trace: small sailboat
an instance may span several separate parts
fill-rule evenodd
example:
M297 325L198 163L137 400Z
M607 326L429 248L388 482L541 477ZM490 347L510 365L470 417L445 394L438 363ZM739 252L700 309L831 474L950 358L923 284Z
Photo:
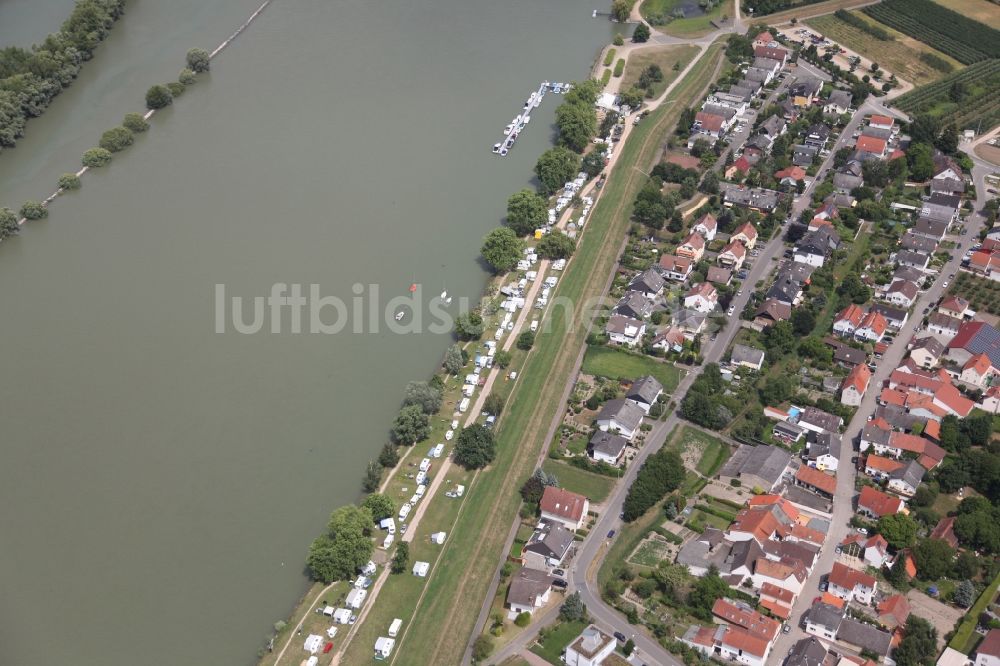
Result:
M453 299L449 296L450 297L445 298L445 304L449 304L451 303Z
M443 290L440 295L440 297L442 300L447 299L447 291L445 290Z
M401 310L395 314L395 319L396 321L400 321L404 316L405 315L405 311Z

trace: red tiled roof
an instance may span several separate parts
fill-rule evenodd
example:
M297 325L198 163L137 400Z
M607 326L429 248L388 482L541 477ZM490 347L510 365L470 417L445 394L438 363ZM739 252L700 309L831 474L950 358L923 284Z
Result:
M889 495L871 486L865 485L861 489L858 501L858 506L867 510L878 517L896 514L902 509L903 503L901 499Z
M776 637L780 629L780 624L774 620L765 616L754 610L747 610L742 608L726 598L719 598L714 603L712 613L732 625L736 625L753 635L769 641Z
M958 540L953 529L956 518L952 515L941 519L929 534L929 538L940 539L946 541L953 548L957 548L958 544Z
M963 367L963 372L970 369L974 369L977 375L982 376L993 366L988 355L982 353L978 355L971 357Z
M731 239L742 234L751 241L757 238L757 231L751 223L747 222L739 226L732 234Z
M1000 659L1000 629L993 628L985 637L976 650L977 654L982 655L989 655Z
M951 383L941 386L935 394L934 399L944 405L958 416L963 418L969 415L975 405L975 403L962 395Z
M951 296L946 298L938 306L939 309L946 309L953 312L964 313L970 304L967 300L956 295Z
M684 257L679 257L675 255L665 254L659 259L659 266L665 270L673 272L686 273L688 272L691 266L691 262L690 258Z
M875 589L877 583L875 578L863 572L847 566L839 562L835 562L832 570L829 576L829 582L845 589L852 590L858 586L870 589Z
M858 150L875 154L880 155L884 153L886 148L886 140L875 137L866 136L862 136L857 139L856 147Z
M930 442L922 437L900 432L892 432L890 435L888 446L904 451L915 453L923 453L926 447Z
M828 494L833 495L836 491L836 478L812 467L806 466L801 466L796 474L796 479L801 483L818 489Z
M713 300L718 297L716 288L711 283L703 282L695 285L686 293L685 297L700 296L709 300Z
M842 391L852 387L860 394L864 394L871 378L871 371L865 364L860 364L851 369L841 386Z
M888 458L883 457L876 455L869 455L865 464L867 468L878 471L890 473L904 466L904 463Z
M720 251L720 255L730 253L738 259L744 257L746 253L745 245L739 240L732 240Z
M852 303L845 308L837 315L836 320L837 322L844 321L850 321L853 326L857 327L865 315L865 311L857 305Z
M774 174L775 179L780 180L784 179L786 177L796 181L804 179L807 175L805 170L798 166L793 166L777 171Z
M692 232L685 240L682 244L682 246L688 245L696 249L701 249L705 247L705 242L702 236L696 232Z
M857 328L869 328L877 335L883 335L888 325L884 316L875 310L872 310L867 313Z
M586 500L584 496L559 488L547 486L544 491L540 503L541 511L575 522L583 517Z
M738 628L730 627L725 633L722 638L722 643L743 652L752 654L758 657L763 658L768 649L769 641L755 636L744 630Z
M775 41L771 33L767 31L763 31L754 37L754 41L759 41L763 42L768 43Z
M882 600L878 605L877 609L879 616L891 616L894 624L901 625L905 623L910 613L910 606L905 596L901 594L896 594Z
M761 587L760 591L761 595L765 595L787 604L793 603L795 599L795 595L790 591L775 585L769 582L764 582Z
M696 227L700 225L705 227L707 229L712 230L717 229L717 220L711 213L707 213L702 216L696 221L694 226Z
M924 427L923 432L925 435L934 439L939 439L940 435L940 422L933 420L928 420Z
M835 596L829 592L824 592L821 598L821 602L835 607L841 609L843 609L846 604L845 600Z
M888 125L890 126L894 124L894 121L891 117L883 115L877 115L877 114L869 117L870 124L877 125Z
M725 121L724 117L719 115L702 111L699 111L696 115L695 119L697 123L700 123L701 128L711 131L717 131L721 129Z
M737 170L744 173L748 172L752 166L745 156L741 156L736 159L732 166Z

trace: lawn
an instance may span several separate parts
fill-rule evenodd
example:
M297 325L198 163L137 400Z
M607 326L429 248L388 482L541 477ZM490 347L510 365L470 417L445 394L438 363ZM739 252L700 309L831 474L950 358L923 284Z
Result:
M996 29L1000 29L1000 9L998 9L996 4L986 0L934 0L939 4L974 20L985 24Z
M628 559L629 563L650 567L656 567L665 557L667 550L667 544L661 541L652 539L648 539L643 541L637 549Z
M720 530L726 530L732 521L695 509L686 523L686 526L699 533L703 531L706 526L714 527Z
M581 371L586 374L621 380L631 381L645 375L652 375L663 385L666 392L672 392L679 383L682 371L670 364L646 356L608 347L589 346L585 355Z
M689 468L694 468L703 476L712 477L730 456L730 448L728 444L720 439L689 426L683 425L669 441L667 446L677 451L682 457Z
M579 622L561 622L555 625L546 635L545 639L540 641L535 645L531 647L531 652L541 657L550 663L559 666L563 663L559 658L565 649L586 627L588 623L577 621Z
M688 45L675 45L673 46L654 46L633 51L629 57L621 83L620 90L627 90L636 85L642 72L652 64L658 65L663 74L663 80L650 86L650 94L646 96L654 99L660 96L670 83L674 81L678 73L696 56L698 51L697 47Z
M589 330L583 311L591 298L602 296L629 224L630 206L643 181L634 165L652 165L665 132L673 128L681 112L704 93L722 59L722 44L714 44L667 98L676 102L657 109L630 134L619 155L620 164L611 173L575 253L557 287L557 294L578 305L570 313L561 308L549 313L551 327L538 337L497 428L497 459L468 489L463 511L453 527L420 603L414 607L413 620L395 649L405 654L420 655L423 663L459 663L498 564L507 531L503 527L514 522L521 502L517 490L530 473L547 442L549 425L562 408L562 393Z
M839 9L849 9L869 4L872 0L828 0L830 1L811 4L805 4L783 11L758 17L758 19L770 25L781 25L790 22L793 18L800 20L804 18L830 14Z
M922 53L929 53L949 63L956 71L964 66L956 60L859 12L852 12L852 15L869 24L883 29L894 38L890 41L879 40L868 33L845 22L831 14L810 19L805 23L820 33L832 40L878 64L898 77L920 86L940 78L946 73L932 67L920 58Z
M734 7L731 0L723 0L708 12L695 16L687 16L683 18L675 18L664 24L660 24L663 19L657 17L671 17L676 8L694 5L694 9L698 11L696 3L692 3L688 0L643 0L640 10L643 16L659 30L669 35L681 37L698 37L703 36L715 29L710 22L725 16L733 16Z
M598 503L607 498L616 480L615 478L596 474L573 466L567 463L551 459L547 459L542 466L545 471L555 475L558 479L560 487L583 495L593 502Z

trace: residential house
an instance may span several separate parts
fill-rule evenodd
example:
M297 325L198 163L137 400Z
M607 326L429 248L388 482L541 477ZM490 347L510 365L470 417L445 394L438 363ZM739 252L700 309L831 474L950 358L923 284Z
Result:
M901 239L900 244L903 249L924 254L932 254L937 250L938 242L934 239L919 235L908 229Z
M788 469L791 463L791 456L789 452L778 447L766 445L757 446L741 445L719 472L719 478L724 482L730 483L734 480L740 481L742 485L748 488L758 487L769 493L779 482Z
M926 269L932 257L927 254L922 252L906 250L899 250L895 256L896 263L900 266L904 266L913 268L922 271Z
M891 437L892 430L890 424L879 418L875 418L864 425L860 441L860 451L864 452L871 448L875 448L887 445Z
M723 127L724 130L728 130L736 121L736 116L738 112L737 108L729 104L717 104L712 101L714 96L710 96L706 102L702 107L702 111L709 114L723 117L725 120Z
M732 109L735 115L741 115L747 110L749 98L739 94L734 94L720 91L716 91L708 96L706 100L705 108L714 107L720 107Z
M839 237L831 227L821 227L815 231L809 232L800 239L794 249L793 257L795 261L808 264L817 267L822 267L828 254L839 246L840 241Z
M893 134L891 130L869 126L861 128L861 135L863 136L876 138L885 140L888 142L891 138Z
M883 337L888 327L888 323L880 313L872 309L864 316L855 331L853 336L857 339L872 342L879 342Z
M780 198L780 194L772 190L761 188L747 188L743 189L730 187L725 190L723 200L726 207L738 206L766 214L775 209L778 205ZM748 247L752 248L754 246L748 243ZM735 238L735 235L731 239Z
M893 648L892 636L889 632L883 631L873 626L850 617L846 617L841 623L837 636L837 640L854 646L858 649L878 656L879 662L887 657Z
M754 249L758 238L758 233L755 227L751 223L746 222L735 229L733 233L730 237L730 241L740 241L747 249Z
M974 314L969 307L969 301L957 295L946 296L938 305L937 310L940 313L960 320L970 318Z
M815 146L802 144L804 145L793 145L792 162L793 165L805 168L811 166L820 149Z
M712 241L716 236L718 228L718 223L715 217L709 213L705 213L695 223L692 230L702 235L706 241Z
M610 317L605 327L605 331L611 343L625 345L629 347L634 347L641 342L645 334L646 326L643 321L626 316L613 313Z
M810 232L819 230L822 227L832 227L833 225L832 221L828 218L817 215L810 221L806 231Z
M705 240L699 233L692 232L676 250L675 254L679 257L687 258L695 262L699 261L703 256L705 249Z
M943 240L951 223L944 221L939 221L921 217L917 221L911 231L914 234L926 237L934 240L939 243Z
M1000 666L1000 629L993 628L989 631L976 649L976 657L975 666Z
M653 299L657 297L662 293L664 286L664 281L658 272L650 268L637 275L630 283L628 289L631 291L636 291L643 294L647 299Z
M656 404L657 400L663 393L663 386L657 379L648 375L636 379L628 390L625 396L626 400L636 405L646 414L648 414L652 405Z
M853 368L841 384L841 403L847 405L856 407L860 406L862 399L871 379L871 372L867 365L858 365Z
M836 640L837 634L844 619L844 612L835 606L820 602L812 605L804 615L806 632L823 640L830 641Z
M707 315L692 309L682 309L675 312L672 316L672 324L684 332L686 338L692 340L704 331L707 319Z
M834 173L833 180L833 185L836 191L847 193L854 189L863 185L863 177L859 175L839 171Z
M880 569L885 565L890 558L888 552L888 544L884 537L878 534L869 537L861 534L855 533L844 539L840 545L840 550L863 561L868 566Z
M566 528L572 531L579 530L585 525L589 508L589 502L586 497L570 491L552 486L546 486L539 504L542 519L561 524Z
M600 430L607 431L615 431L631 441L638 432L645 414L640 407L624 399L614 399L606 402L598 414L596 422Z
M829 97L824 105L823 109L825 114L834 114L839 115L846 114L851 107L852 101L852 94L847 90L833 89Z
M565 528L561 523L542 520L522 550L522 557L525 567L546 571L550 567L557 567L562 565L574 541L574 532Z
M756 58L765 58L777 61L779 62L779 69L786 63L788 56L788 51L782 47L770 45L760 45L754 47L754 54Z
M970 259L969 267L972 272L983 276L995 281L1000 281L1000 252L983 250L974 251Z
M902 511L905 506L904 502L897 497L891 496L870 485L863 485L858 498L858 513L875 520L887 515L893 515Z
M764 350L758 349L740 344L735 344L732 350L730 362L734 365L745 367L758 371L760 371L764 362L765 356Z
M817 78L806 76L796 77L795 82L789 88L789 96L793 99L796 106L802 107L811 105L817 98L822 88L823 81Z
M732 269L718 266L710 266L707 271L706 278L707 281L716 285L727 286L731 283L733 270Z
M512 615L517 615L523 612L531 613L545 605L548 601L554 578L545 571L522 566L512 577L507 596L507 603Z
M928 199L924 201L920 211L920 217L929 220L950 224L956 221L958 217L958 211L961 204L961 198L955 195L939 194L932 194Z
M684 333L681 329L674 326L670 326L655 335L652 340L651 344L654 349L661 349L665 351L673 351L678 352L682 351L684 345L685 339Z
M841 337L851 337L860 325L862 320L866 316L866 311L859 306L853 303L845 307L841 312L837 314L832 327L834 332Z
M774 177L781 185L789 187L796 187L799 181L804 181L807 175L805 170L800 166L792 166L775 172Z
M830 433L813 433L808 444L806 452L803 456L810 466L820 470L836 472L838 468L841 449L841 438L837 435Z
M957 516L947 516L940 519L928 536L934 539L939 539L947 542L953 549L957 549L959 545L958 539L954 531L954 524Z
M740 270L744 262L746 255L746 248L740 240L731 240L720 252L717 258L719 264L732 270Z
M960 325L959 331L948 344L947 358L957 365L964 365L974 356L986 353L994 367L1000 367L1000 331L987 323L976 321L969 321Z
M917 298L919 291L919 287L914 283L904 280L894 280L886 291L885 296L885 300L900 307L909 308Z
M881 129L887 129L891 130L894 126L894 122L893 118L889 116L876 114L868 117L869 126Z
M802 466L797 471L795 477L796 485L806 488L827 498L832 499L836 492L836 479L835 477L815 468L807 466Z
M863 572L847 566L839 562L835 562L828 578L828 591L833 595L849 602L855 600L866 605L870 605L877 590L877 582L875 578Z
M648 318L652 311L652 303L644 295L639 292L627 292L615 307L613 313L640 320Z
M816 407L808 406L803 408L799 416L798 424L803 427L819 434L825 432L834 433L838 433L844 422L842 418L824 411Z
M915 460L910 460L895 470L889 473L888 482L888 489L905 496L912 497L915 493L921 482L925 474L925 468Z
M780 321L790 320L791 308L790 304L779 301L777 299L769 298L764 301L755 313L754 324L762 328L766 328Z
M830 128L824 124L818 123L810 126L806 131L804 139L804 144L821 150L826 144L830 136L831 132Z
M752 44L753 49L763 46L776 45L777 43L771 33L767 31L763 31L754 37Z
M663 277L670 280L682 283L686 281L692 270L693 263L691 258L669 254L661 255L658 263L658 267Z
M959 378L963 382L979 388L986 388L990 385L997 374L997 369L993 367L990 357L983 353L970 358L963 367Z
M735 160L734 163L725 168L724 174L725 178L731 180L742 180L750 170L752 166L752 164L746 153Z
M685 294L684 301L685 308L693 309L699 312L706 313L713 311L716 307L718 303L718 293L715 287L710 283L704 282L695 285Z
M692 126L687 145L688 149L692 148L696 142L700 139L708 140L713 145L725 131L727 122L724 116L699 110L696 115L694 124Z
M928 331L933 334L941 336L950 340L957 335L962 324L962 320L938 312L931 314L928 318Z
M758 130L759 134L769 137L773 143L773 140L787 131L787 125L786 121L776 115L772 115L760 124ZM770 143L768 143L768 150L770 147Z
M605 462L611 465L618 465L621 461L628 443L626 439L617 434L598 430L589 440L587 448L588 456L592 459L599 462Z
M593 625L589 625L578 637L567 646L563 659L566 666L600 666L613 653L617 646L617 640L606 634Z
M931 194L958 195L962 195L965 190L965 182L960 167L955 166L947 166L942 170L938 171L931 180L930 189Z
M937 365L945 349L944 345L937 339L930 334L916 340L910 350L909 357L919 366L925 369L929 369Z
M880 159L886 157L887 147L887 140L875 137L862 135L858 137L855 148L859 153L872 155Z

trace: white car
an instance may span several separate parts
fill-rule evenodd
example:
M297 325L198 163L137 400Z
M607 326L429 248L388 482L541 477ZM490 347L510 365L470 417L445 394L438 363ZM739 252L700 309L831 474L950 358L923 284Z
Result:
M727 315L731 316L734 314L735 310L735 306L730 306L727 312Z

